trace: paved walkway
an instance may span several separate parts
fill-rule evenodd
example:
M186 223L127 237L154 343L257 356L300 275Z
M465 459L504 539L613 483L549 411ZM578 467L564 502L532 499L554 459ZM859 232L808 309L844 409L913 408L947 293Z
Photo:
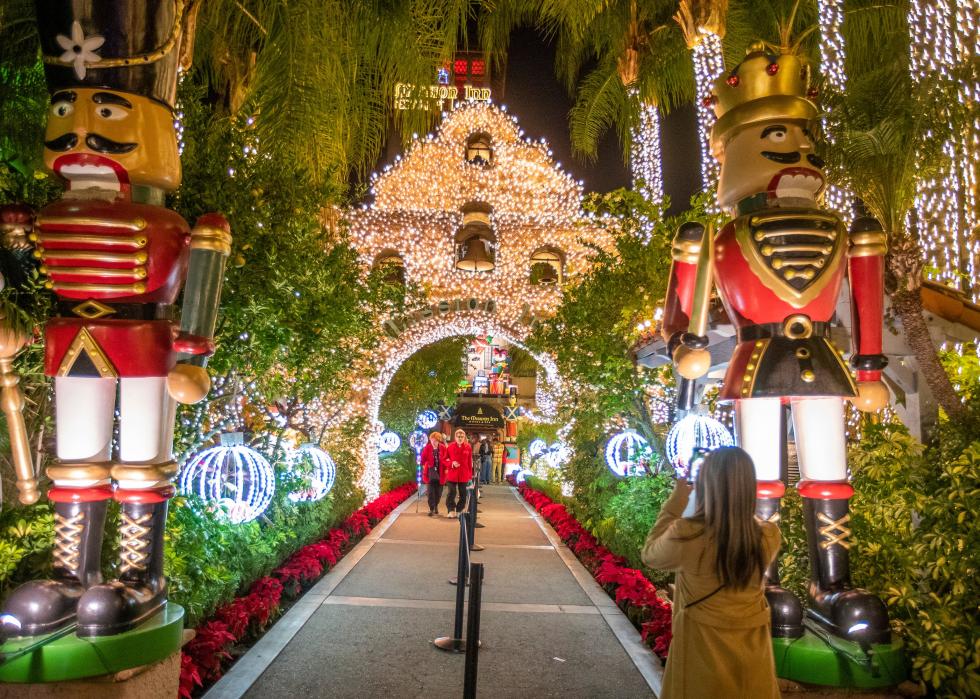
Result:
M458 522L444 518L428 518L424 498L417 511L414 497L395 511L294 605L206 696L210 699L284 697L461 697L463 680L463 657L435 649L431 639L452 634L455 588L446 582L456 571ZM473 553L473 560L485 563L478 693L486 697L653 697L660 686L660 663L643 645L631 624L541 518L510 487L486 486L476 538L487 550Z

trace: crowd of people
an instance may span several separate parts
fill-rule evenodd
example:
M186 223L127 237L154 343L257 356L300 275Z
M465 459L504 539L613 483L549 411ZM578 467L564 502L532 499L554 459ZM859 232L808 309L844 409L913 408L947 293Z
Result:
M439 503L445 490L446 518L453 518L466 509L469 488L477 489L480 484L503 483L503 445L495 435L472 435L468 438L464 429L457 429L451 441L439 431L433 431L420 455L422 481L427 487L429 516L439 516Z

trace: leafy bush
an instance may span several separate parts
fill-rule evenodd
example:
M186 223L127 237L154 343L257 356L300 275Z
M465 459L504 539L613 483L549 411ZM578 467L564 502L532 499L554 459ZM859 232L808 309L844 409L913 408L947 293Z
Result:
M616 484L615 495L609 500L605 510L606 515L593 530L594 535L612 551L625 558L635 568L642 568L648 572L648 576L655 585L663 587L670 580L670 575L660 571L653 571L642 566L639 555L648 534L664 503L672 491L674 479L664 473L651 476L623 479Z

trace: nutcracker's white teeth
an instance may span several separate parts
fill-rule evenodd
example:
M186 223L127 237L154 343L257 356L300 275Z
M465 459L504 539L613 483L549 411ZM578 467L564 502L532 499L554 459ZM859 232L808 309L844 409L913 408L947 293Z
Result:
M90 188L109 189L120 192L121 186L117 172L111 167L103 165L81 164L63 164L58 170L59 174L70 182L73 189L85 189Z
M814 175L806 174L784 174L779 179L775 188L775 193L778 198L789 198L815 200L818 193L823 183L822 179Z

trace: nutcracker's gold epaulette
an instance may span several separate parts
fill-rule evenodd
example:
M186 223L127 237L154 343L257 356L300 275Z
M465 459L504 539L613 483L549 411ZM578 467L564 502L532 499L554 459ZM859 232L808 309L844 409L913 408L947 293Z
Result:
M677 262L693 264L697 264L704 234L704 229L693 226L682 226L678 231L672 242L672 259Z
M848 252L849 257L884 256L887 252L887 235L882 229L875 230L853 231L849 235L850 241L850 246Z

